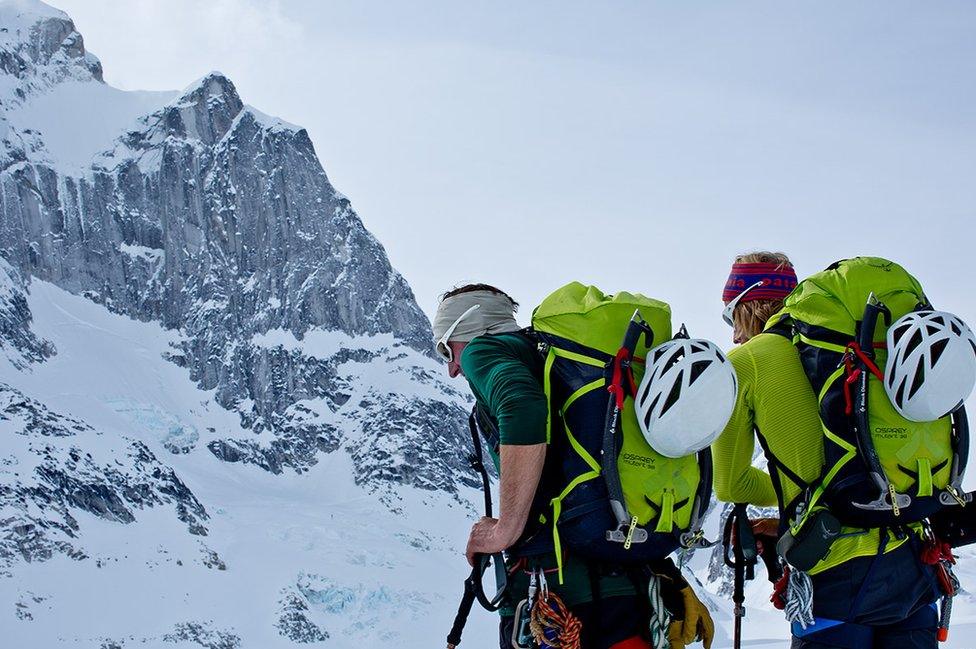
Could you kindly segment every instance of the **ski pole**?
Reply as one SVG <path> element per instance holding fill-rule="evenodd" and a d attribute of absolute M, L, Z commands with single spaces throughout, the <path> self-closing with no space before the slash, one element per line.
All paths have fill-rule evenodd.
<path fill-rule="evenodd" d="M 754 578 L 754 568 L 757 562 L 757 549 L 755 539 L 748 518 L 746 503 L 736 503 L 726 520 L 723 533 L 724 560 L 727 566 L 733 568 L 734 582 L 733 594 L 734 612 L 734 649 L 741 649 L 742 631 L 742 619 L 745 615 L 744 598 L 744 582 Z"/>

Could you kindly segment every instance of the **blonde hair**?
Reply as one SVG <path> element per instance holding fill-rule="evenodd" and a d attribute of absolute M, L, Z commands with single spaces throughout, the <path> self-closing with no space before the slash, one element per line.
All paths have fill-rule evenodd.
<path fill-rule="evenodd" d="M 750 339 L 762 332 L 768 320 L 783 307 L 783 299 L 764 299 L 744 302 L 737 305 L 733 313 L 733 320 L 736 329 L 743 333 L 746 339 Z M 758 251 L 737 256 L 734 263 L 772 263 L 777 264 L 777 269 L 794 267 L 786 254 L 780 252 Z"/>

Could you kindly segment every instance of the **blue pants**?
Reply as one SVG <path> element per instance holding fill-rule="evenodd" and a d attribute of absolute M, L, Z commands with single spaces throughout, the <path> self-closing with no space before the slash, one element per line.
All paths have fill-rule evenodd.
<path fill-rule="evenodd" d="M 794 623 L 792 649 L 936 649 L 938 620 L 937 601 L 941 596 L 933 567 L 921 563 L 916 543 L 909 542 L 884 555 L 857 558 L 812 577 L 814 597 L 813 606 L 816 624 L 804 630 Z"/>

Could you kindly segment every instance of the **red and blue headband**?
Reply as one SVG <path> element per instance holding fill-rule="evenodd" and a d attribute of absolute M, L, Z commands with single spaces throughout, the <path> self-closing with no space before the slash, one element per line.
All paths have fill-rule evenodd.
<path fill-rule="evenodd" d="M 798 282 L 796 274 L 792 266 L 775 263 L 734 263 L 723 293 L 723 302 L 727 303 L 734 299 L 741 293 L 762 280 L 762 285 L 750 290 L 741 298 L 741 302 L 760 300 L 782 300 L 796 287 Z"/>

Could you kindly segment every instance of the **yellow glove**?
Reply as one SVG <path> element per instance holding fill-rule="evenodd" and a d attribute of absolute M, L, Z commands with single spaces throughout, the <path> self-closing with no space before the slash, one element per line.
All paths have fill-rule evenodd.
<path fill-rule="evenodd" d="M 697 597 L 692 588 L 688 586 L 680 591 L 684 606 L 684 619 L 672 621 L 668 629 L 668 637 L 671 644 L 671 649 L 685 649 L 685 646 L 700 638 L 705 649 L 710 649 L 714 634 L 714 624 L 708 610 Z"/>

